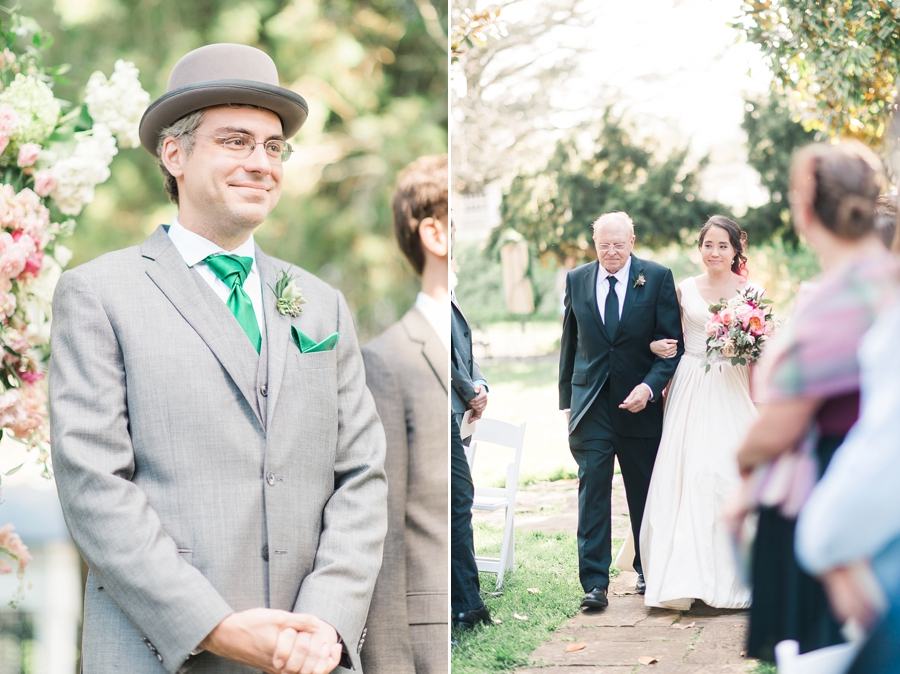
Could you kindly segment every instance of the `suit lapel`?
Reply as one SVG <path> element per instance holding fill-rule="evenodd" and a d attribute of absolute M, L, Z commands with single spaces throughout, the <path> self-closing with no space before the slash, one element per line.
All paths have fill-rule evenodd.
<path fill-rule="evenodd" d="M 422 354 L 432 369 L 445 391 L 448 391 L 448 369 L 447 352 L 439 337 L 431 325 L 418 309 L 414 307 L 404 315 L 401 320 L 404 330 L 411 341 L 420 344 Z"/>
<path fill-rule="evenodd" d="M 622 314 L 620 321 L 618 334 L 621 334 L 622 325 L 626 322 L 629 316 L 638 296 L 642 290 L 641 286 L 636 284 L 638 277 L 642 274 L 643 268 L 642 261 L 632 255 L 631 260 L 631 265 Z"/>
<path fill-rule="evenodd" d="M 256 375 L 254 365 L 258 360 L 257 354 L 240 326 L 224 304 L 202 278 L 187 266 L 164 229 L 160 227 L 141 246 L 142 256 L 156 262 L 145 272 L 206 344 L 242 393 L 262 426 L 256 395 Z"/>
<path fill-rule="evenodd" d="M 272 420 L 287 361 L 290 342 L 291 318 L 281 314 L 277 309 L 276 300 L 273 290 L 278 272 L 272 259 L 261 251 L 257 245 L 256 252 L 256 259 L 262 282 L 263 303 L 267 329 L 267 353 L 268 357 L 267 374 L 267 424 Z"/>
<path fill-rule="evenodd" d="M 598 263 L 592 263 L 588 272 L 584 275 L 585 293 L 589 306 L 588 309 L 593 316 L 602 335 L 608 337 L 606 330 L 600 315 L 597 296 L 597 282 L 600 264 Z"/>

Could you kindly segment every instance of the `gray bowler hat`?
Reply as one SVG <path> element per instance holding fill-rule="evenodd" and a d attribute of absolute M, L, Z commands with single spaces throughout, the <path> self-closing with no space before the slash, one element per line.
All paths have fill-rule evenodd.
<path fill-rule="evenodd" d="M 253 47 L 237 44 L 222 43 L 208 45 L 194 50 L 182 57 L 174 67 L 168 81 L 167 91 L 149 106 L 141 120 L 139 130 L 142 145 L 154 156 L 157 152 L 158 134 L 162 129 L 188 114 L 205 107 L 233 104 L 253 105 L 272 111 L 281 118 L 285 136 L 289 138 L 297 132 L 306 120 L 309 106 L 300 95 L 280 86 L 275 63 L 267 54 Z"/>

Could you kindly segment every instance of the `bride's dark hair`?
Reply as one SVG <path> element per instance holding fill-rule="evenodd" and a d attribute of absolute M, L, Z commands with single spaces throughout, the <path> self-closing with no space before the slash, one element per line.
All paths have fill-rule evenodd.
<path fill-rule="evenodd" d="M 711 227 L 717 227 L 726 231 L 729 237 L 730 243 L 735 252 L 731 267 L 731 271 L 746 278 L 749 274 L 746 265 L 747 261 L 747 257 L 743 254 L 747 239 L 746 232 L 742 231 L 738 224 L 725 216 L 719 215 L 713 215 L 706 222 L 700 230 L 698 248 L 702 248 L 706 235 Z"/>

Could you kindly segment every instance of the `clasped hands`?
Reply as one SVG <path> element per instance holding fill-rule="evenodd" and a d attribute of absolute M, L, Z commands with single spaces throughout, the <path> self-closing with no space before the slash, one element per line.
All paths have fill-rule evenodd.
<path fill-rule="evenodd" d="M 487 391 L 484 385 L 479 384 L 475 384 L 474 389 L 476 396 L 468 401 L 468 406 L 474 411 L 470 418 L 470 421 L 474 421 L 481 418 L 487 404 Z"/>
<path fill-rule="evenodd" d="M 258 608 L 230 614 L 200 643 L 201 648 L 232 661 L 251 666 L 269 674 L 327 674 L 337 667 L 341 659 L 342 647 L 333 626 L 310 614 L 297 614 L 277 609 Z"/>

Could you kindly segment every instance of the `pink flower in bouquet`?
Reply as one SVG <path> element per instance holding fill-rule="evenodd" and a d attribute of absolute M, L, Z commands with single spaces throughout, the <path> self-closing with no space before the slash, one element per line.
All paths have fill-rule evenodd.
<path fill-rule="evenodd" d="M 36 249 L 26 260 L 25 267 L 22 273 L 37 277 L 43 263 L 44 253 L 41 249 Z"/>
<path fill-rule="evenodd" d="M 19 374 L 22 380 L 30 384 L 32 384 L 40 381 L 44 379 L 44 374 L 40 372 L 34 371 L 26 371 Z"/>
<path fill-rule="evenodd" d="M 761 309 L 756 309 L 752 309 L 742 320 L 743 327 L 753 336 L 756 337 L 766 334 L 766 327 L 765 312 Z"/>
<path fill-rule="evenodd" d="M 7 138 L 7 142 L 8 144 L 8 139 L 18 121 L 18 116 L 11 104 L 4 104 L 0 105 L 0 134 Z"/>
<path fill-rule="evenodd" d="M 0 154 L 2 154 L 8 146 L 10 141 L 9 137 L 6 134 L 0 133 Z"/>
<path fill-rule="evenodd" d="M 721 322 L 726 325 L 729 325 L 734 322 L 735 318 L 735 311 L 731 306 L 726 306 L 718 312 Z"/>
<path fill-rule="evenodd" d="M 17 564 L 19 572 L 24 571 L 27 565 L 32 559 L 25 546 L 18 534 L 14 533 L 14 526 L 11 524 L 7 524 L 0 528 L 0 549 L 4 549 L 8 551 L 17 558 Z M 8 563 L 4 566 L 0 566 L 0 573 L 10 573 L 12 570 Z"/>
<path fill-rule="evenodd" d="M 745 320 L 749 313 L 754 310 L 755 306 L 748 302 L 739 305 L 735 310 L 735 314 L 738 319 L 741 320 L 742 324 L 746 327 L 746 323 Z"/>
<path fill-rule="evenodd" d="M 41 145 L 34 143 L 25 143 L 20 147 L 17 158 L 17 163 L 19 167 L 24 168 L 32 166 L 39 158 L 42 150 Z"/>
<path fill-rule="evenodd" d="M 14 436 L 20 439 L 26 439 L 43 425 L 46 408 L 46 395 L 40 385 L 29 385 L 22 389 L 21 403 L 15 407 L 14 416 L 10 423 L 5 426 L 11 430 Z"/>
<path fill-rule="evenodd" d="M 717 316 L 714 314 L 712 318 L 706 323 L 705 329 L 707 337 L 711 337 L 717 334 L 722 324 L 715 320 Z"/>
<path fill-rule="evenodd" d="M 39 196 L 44 197 L 48 196 L 58 185 L 58 181 L 56 177 L 50 169 L 42 169 L 37 172 L 34 177 L 34 190 Z"/>
<path fill-rule="evenodd" d="M 12 316 L 17 306 L 17 299 L 13 293 L 6 291 L 0 291 L 0 319 Z"/>
<path fill-rule="evenodd" d="M 15 408 L 21 403 L 22 397 L 21 390 L 16 388 L 11 388 L 0 395 L 0 427 L 5 427 L 14 418 Z"/>

